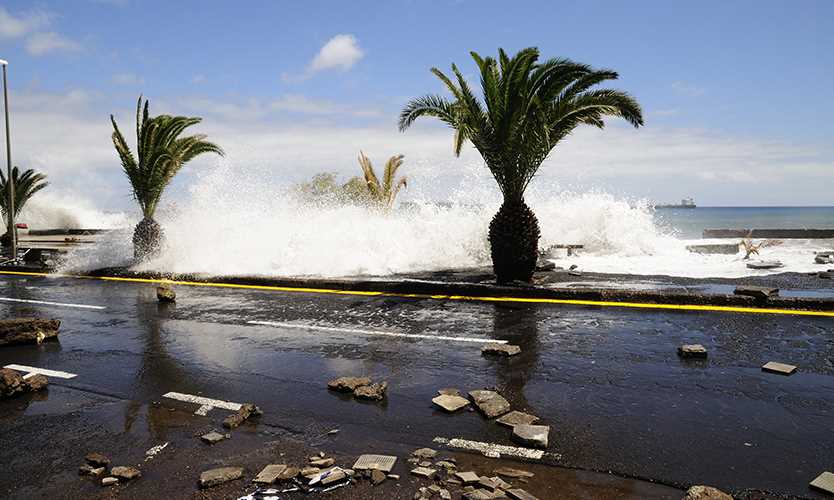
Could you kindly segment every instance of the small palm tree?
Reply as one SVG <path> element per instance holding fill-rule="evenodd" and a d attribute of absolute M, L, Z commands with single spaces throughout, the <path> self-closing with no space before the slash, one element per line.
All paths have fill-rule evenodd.
<path fill-rule="evenodd" d="M 111 119 L 114 130 L 112 137 L 115 147 L 132 188 L 133 194 L 143 212 L 143 219 L 136 226 L 133 238 L 135 259 L 143 259 L 155 253 L 160 247 L 163 237 L 162 227 L 153 219 L 156 209 L 164 190 L 179 170 L 192 159 L 204 153 L 215 153 L 222 156 L 224 151 L 218 146 L 205 140 L 206 136 L 202 134 L 180 137 L 185 129 L 201 122 L 201 118 L 193 117 L 162 115 L 150 117 L 148 101 L 140 96 L 137 105 L 136 117 L 137 155 L 134 156 L 119 129 L 112 114 Z"/>
<path fill-rule="evenodd" d="M 525 190 L 540 166 L 555 146 L 578 126 L 584 124 L 604 128 L 604 116 L 620 116 L 637 128 L 644 123 L 639 103 L 628 94 L 617 90 L 593 89 L 598 83 L 618 78 L 618 73 L 608 70 L 600 70 L 565 59 L 551 59 L 540 63 L 538 48 L 526 48 L 511 58 L 500 48 L 497 60 L 470 52 L 480 71 L 483 101 L 476 97 L 456 66 L 452 65 L 455 82 L 435 67 L 431 70 L 445 85 L 452 94 L 452 100 L 436 95 L 429 95 L 410 101 L 400 114 L 399 129 L 404 132 L 418 117 L 429 116 L 437 118 L 455 130 L 453 149 L 458 156 L 467 139 L 481 155 L 503 194 L 503 203 L 490 223 L 489 236 L 494 271 L 500 283 L 516 280 L 530 281 L 535 268 L 540 231 L 537 219 L 524 200 Z"/>
<path fill-rule="evenodd" d="M 370 160 L 360 151 L 358 160 L 363 172 L 366 187 L 369 201 L 374 206 L 386 212 L 391 209 L 398 194 L 403 187 L 407 187 L 407 177 L 401 177 L 395 181 L 397 171 L 403 163 L 404 155 L 397 155 L 390 157 L 385 166 L 382 182 L 377 176 Z"/>
<path fill-rule="evenodd" d="M 12 168 L 11 177 L 14 187 L 14 215 L 16 218 L 28 201 L 36 193 L 49 185 L 46 181 L 46 175 L 38 173 L 32 169 L 25 170 L 21 173 L 18 166 Z M 0 171 L 0 211 L 3 215 L 3 220 L 8 224 L 8 180 L 2 171 Z M 7 228 L 5 234 L 0 238 L 0 242 L 4 245 L 9 245 L 11 238 L 10 228 Z"/>

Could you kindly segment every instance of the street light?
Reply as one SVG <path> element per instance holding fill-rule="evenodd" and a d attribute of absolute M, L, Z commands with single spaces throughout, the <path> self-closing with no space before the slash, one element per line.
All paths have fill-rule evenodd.
<path fill-rule="evenodd" d="M 8 62 L 0 58 L 0 66 L 2 66 L 5 119 L 6 149 L 7 155 L 7 168 L 8 196 L 7 213 L 8 217 L 7 226 L 10 237 L 10 256 L 14 264 L 17 258 L 17 236 L 15 228 L 14 217 L 15 206 L 14 205 L 14 184 L 12 176 L 12 166 L 10 142 L 9 112 L 7 82 L 7 70 Z"/>

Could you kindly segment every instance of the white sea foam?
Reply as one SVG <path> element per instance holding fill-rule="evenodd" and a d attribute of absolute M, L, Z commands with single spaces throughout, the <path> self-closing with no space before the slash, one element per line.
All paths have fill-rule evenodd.
<path fill-rule="evenodd" d="M 500 194 L 482 170 L 464 170 L 459 189 L 450 196 L 450 203 L 441 205 L 423 200 L 433 181 L 429 169 L 412 178 L 408 199 L 414 203 L 410 209 L 400 209 L 386 215 L 351 206 L 305 204 L 292 195 L 288 185 L 278 185 L 267 168 L 238 171 L 225 162 L 199 175 L 186 195 L 175 204 L 163 205 L 157 217 L 165 229 L 167 244 L 159 256 L 138 266 L 138 270 L 219 275 L 322 276 L 390 275 L 398 273 L 489 265 L 487 236 L 488 223 L 500 204 Z M 656 225 L 651 208 L 637 200 L 625 200 L 603 192 L 573 192 L 535 181 L 526 198 L 539 218 L 542 232 L 541 247 L 557 244 L 579 244 L 585 247 L 577 256 L 556 258 L 557 265 L 577 264 L 583 271 L 701 277 L 734 277 L 768 272 L 748 270 L 740 255 L 700 255 L 687 252 L 686 245 L 704 241 L 682 240 Z M 68 265 L 71 270 L 129 264 L 133 221 L 121 219 L 123 229 L 106 235 L 96 250 L 72 256 Z M 784 245 L 763 250 L 762 258 L 781 260 L 786 267 L 773 272 L 818 270 L 813 263 L 813 252 L 831 247 L 832 241 L 788 241 Z"/>

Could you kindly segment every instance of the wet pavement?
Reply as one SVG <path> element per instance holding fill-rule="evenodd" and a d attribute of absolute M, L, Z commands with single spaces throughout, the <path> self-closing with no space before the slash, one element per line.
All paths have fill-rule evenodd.
<path fill-rule="evenodd" d="M 107 495 L 102 488 L 85 483 L 75 473 L 85 453 L 99 447 L 125 461 L 142 462 L 146 448 L 168 441 L 177 444 L 150 461 L 149 473 L 121 493 L 141 498 L 154 481 L 174 497 L 194 495 L 200 469 L 226 459 L 244 461 L 249 478 L 275 459 L 271 445 L 303 457 L 310 448 L 352 458 L 363 452 L 400 455 L 446 436 L 511 445 L 508 430 L 470 411 L 447 416 L 430 403 L 438 388 L 455 387 L 465 391 L 495 386 L 515 408 L 537 415 L 552 428 L 545 462 L 580 470 L 548 468 L 559 493 L 542 483 L 530 487 L 543 498 L 571 497 L 569 487 L 585 484 L 574 497 L 583 499 L 582 491 L 596 491 L 599 498 L 677 498 L 681 491 L 621 477 L 643 478 L 671 486 L 708 484 L 732 491 L 758 489 L 803 497 L 824 498 L 807 487 L 813 478 L 834 465 L 834 322 L 831 318 L 702 312 L 647 311 L 568 306 L 491 304 L 442 300 L 316 294 L 181 286 L 174 306 L 157 304 L 154 285 L 73 279 L 5 276 L 0 281 L 0 317 L 45 316 L 63 320 L 59 343 L 0 348 L 0 366 L 13 363 L 75 373 L 74 380 L 50 379 L 49 394 L 0 403 L 0 490 L 12 498 L 35 498 L 45 491 Z M 196 405 L 162 399 L 169 390 L 235 402 L 253 401 L 265 412 L 259 423 L 236 432 L 222 453 L 199 443 L 193 433 L 217 426 L 229 412 L 215 408 L 205 418 L 193 415 Z M 364 375 L 389 382 L 388 398 L 381 404 L 359 402 L 326 390 L 327 381 L 343 375 Z M 502 339 L 521 346 L 523 353 L 511 358 L 485 358 L 480 354 L 481 340 Z M 361 498 L 410 498 L 418 484 L 408 477 L 398 490 L 369 491 Z M 683 343 L 701 343 L 710 351 L 708 360 L 681 361 L 675 351 Z M 760 367 L 769 360 L 799 365 L 799 373 L 786 377 L 762 372 Z M 244 493 L 244 483 L 237 484 L 217 498 Z M 68 304 L 64 306 L 8 301 L 3 298 Z M 379 336 L 376 332 L 398 333 L 403 336 Z M 613 471 L 617 476 L 588 473 Z"/>

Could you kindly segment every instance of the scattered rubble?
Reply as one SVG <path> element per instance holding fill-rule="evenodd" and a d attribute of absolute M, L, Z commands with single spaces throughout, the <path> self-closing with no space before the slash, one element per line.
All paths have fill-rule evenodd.
<path fill-rule="evenodd" d="M 481 348 L 482 355 L 497 355 L 510 357 L 518 354 L 522 351 L 519 346 L 510 344 L 492 343 L 488 343 Z"/>
<path fill-rule="evenodd" d="M 119 482 L 117 478 L 113 477 L 106 477 L 101 480 L 101 485 L 104 486 L 110 486 L 118 483 Z"/>
<path fill-rule="evenodd" d="M 701 485 L 696 485 L 688 489 L 683 499 L 684 500 L 733 500 L 733 497 L 726 493 L 713 487 Z"/>
<path fill-rule="evenodd" d="M 516 488 L 506 490 L 507 495 L 512 499 L 517 500 L 538 500 L 538 498 L 529 493 L 522 489 Z"/>
<path fill-rule="evenodd" d="M 352 392 L 359 387 L 371 384 L 371 379 L 366 377 L 340 377 L 329 382 L 328 383 L 328 388 L 335 391 L 342 392 Z"/>
<path fill-rule="evenodd" d="M 469 400 L 457 395 L 449 395 L 443 394 L 432 399 L 433 403 L 445 411 L 451 413 L 455 412 L 469 405 Z"/>
<path fill-rule="evenodd" d="M 48 386 L 48 378 L 41 374 L 31 374 L 23 377 L 18 371 L 5 368 L 0 368 L 0 398 L 7 398 L 16 396 L 20 394 L 40 391 Z"/>
<path fill-rule="evenodd" d="M 141 477 L 141 472 L 134 467 L 128 466 L 115 466 L 110 470 L 110 475 L 119 479 L 126 481 Z"/>
<path fill-rule="evenodd" d="M 834 252 L 820 252 L 815 255 L 815 263 L 820 264 L 834 264 Z"/>
<path fill-rule="evenodd" d="M 269 464 L 252 480 L 253 483 L 262 484 L 271 484 L 275 482 L 287 468 L 287 465 L 283 464 Z"/>
<path fill-rule="evenodd" d="M 377 469 L 373 469 L 370 474 L 370 480 L 375 487 L 383 482 L 387 479 L 387 475 L 383 472 Z"/>
<path fill-rule="evenodd" d="M 379 470 L 386 473 L 390 473 L 394 466 L 398 458 L 394 456 L 366 454 L 360 456 L 354 464 L 352 469 L 359 470 Z"/>
<path fill-rule="evenodd" d="M 707 350 L 703 345 L 699 344 L 686 344 L 679 347 L 677 351 L 679 357 L 684 358 L 707 358 Z"/>
<path fill-rule="evenodd" d="M 333 466 L 336 461 L 332 458 L 313 457 L 309 461 L 309 465 L 315 467 L 323 468 L 327 468 Z"/>
<path fill-rule="evenodd" d="M 494 418 L 509 412 L 511 409 L 509 402 L 496 392 L 487 390 L 475 390 L 468 393 L 478 408 L 487 418 Z"/>
<path fill-rule="evenodd" d="M 432 468 L 424 467 L 418 467 L 410 471 L 413 475 L 420 477 L 431 478 L 436 474 L 437 470 Z"/>
<path fill-rule="evenodd" d="M 109 458 L 102 454 L 97 452 L 89 452 L 85 457 L 85 461 L 90 465 L 94 467 L 106 467 L 110 465 L 111 461 Z"/>
<path fill-rule="evenodd" d="M 421 459 L 434 459 L 437 455 L 437 451 L 433 449 L 429 448 L 421 448 L 412 452 L 412 456 Z"/>
<path fill-rule="evenodd" d="M 215 431 L 212 431 L 208 433 L 201 436 L 200 439 L 204 442 L 208 444 L 215 444 L 221 441 L 230 437 L 228 434 L 222 434 Z"/>
<path fill-rule="evenodd" d="M 170 443 L 166 442 L 163 444 L 155 446 L 146 451 L 146 461 L 151 459 L 166 448 Z"/>
<path fill-rule="evenodd" d="M 20 344 L 39 344 L 46 340 L 57 340 L 61 321 L 56 319 L 19 318 L 17 319 L 8 319 L 0 320 L 0 346 Z"/>
<path fill-rule="evenodd" d="M 497 419 L 496 422 L 507 427 L 513 427 L 517 425 L 525 424 L 530 425 L 540 420 L 537 416 L 514 410 Z"/>
<path fill-rule="evenodd" d="M 94 467 L 88 464 L 84 464 L 79 467 L 79 472 L 78 470 L 79 475 L 85 475 L 97 477 L 101 475 L 106 471 L 106 467 Z"/>
<path fill-rule="evenodd" d="M 775 373 L 783 375 L 791 375 L 797 370 L 797 366 L 776 362 L 771 361 L 762 366 L 762 370 L 766 372 Z"/>
<path fill-rule="evenodd" d="M 366 385 L 358 387 L 354 390 L 354 397 L 361 400 L 380 401 L 384 399 L 387 386 L 387 382 L 383 382 L 379 383 L 375 383 L 370 385 Z"/>
<path fill-rule="evenodd" d="M 157 298 L 160 303 L 174 303 L 176 300 L 176 293 L 170 285 L 164 284 L 156 287 L 156 294 Z"/>
<path fill-rule="evenodd" d="M 734 290 L 734 295 L 748 296 L 760 299 L 766 299 L 779 296 L 779 289 L 777 288 L 754 286 L 737 286 Z"/>
<path fill-rule="evenodd" d="M 222 467 L 209 470 L 200 474 L 199 484 L 201 488 L 208 488 L 234 480 L 239 479 L 243 476 L 243 467 Z"/>
<path fill-rule="evenodd" d="M 534 473 L 522 470 L 506 467 L 500 467 L 502 468 L 495 469 L 494 473 L 501 476 L 517 479 L 518 478 L 530 478 L 534 477 Z"/>
<path fill-rule="evenodd" d="M 262 411 L 258 407 L 251 403 L 244 403 L 238 411 L 228 417 L 223 421 L 223 425 L 225 428 L 232 429 L 239 427 L 242 423 L 251 417 L 262 415 Z"/>
<path fill-rule="evenodd" d="M 811 487 L 824 492 L 834 495 L 834 473 L 826 471 L 822 473 L 813 480 L 810 484 Z"/>
<path fill-rule="evenodd" d="M 465 484 L 472 484 L 476 483 L 480 480 L 480 476 L 474 472 L 469 471 L 467 472 L 458 472 L 454 475 L 459 479 Z"/>
<path fill-rule="evenodd" d="M 521 444 L 542 448 L 547 448 L 548 444 L 549 426 L 539 425 L 520 424 L 513 427 L 512 439 Z"/>

